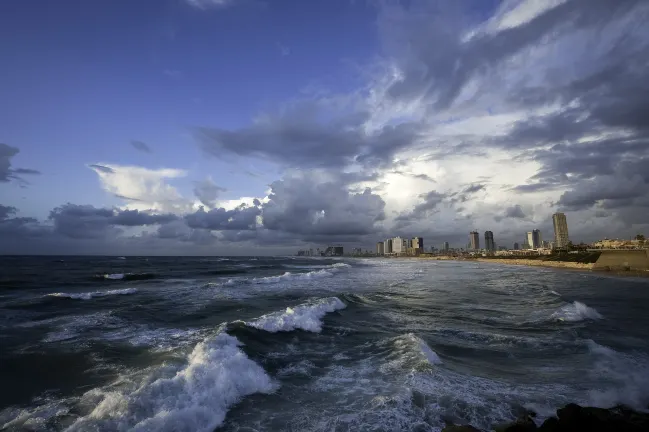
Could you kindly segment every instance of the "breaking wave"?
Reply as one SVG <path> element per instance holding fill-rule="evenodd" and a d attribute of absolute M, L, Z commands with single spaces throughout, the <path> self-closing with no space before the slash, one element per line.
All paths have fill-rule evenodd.
<path fill-rule="evenodd" d="M 250 280 L 252 283 L 259 284 L 272 284 L 284 282 L 294 280 L 309 280 L 332 277 L 335 272 L 333 268 L 325 271 L 325 269 L 303 273 L 297 273 L 285 272 L 284 274 L 277 276 L 271 276 L 258 278 L 254 278 Z"/>
<path fill-rule="evenodd" d="M 271 393 L 278 387 L 260 366 L 246 356 L 240 348 L 241 344 L 235 337 L 222 333 L 217 336 L 198 343 L 188 357 L 186 365 L 174 371 L 165 365 L 153 371 L 143 382 L 136 385 L 128 379 L 124 379 L 125 387 L 120 389 L 95 389 L 85 394 L 81 401 L 96 407 L 91 412 L 77 420 L 68 430 L 73 431 L 100 430 L 129 431 L 212 431 L 223 423 L 228 409 L 246 396 L 256 393 Z"/>
<path fill-rule="evenodd" d="M 112 274 L 104 274 L 96 275 L 94 279 L 100 279 L 113 281 L 124 280 L 140 280 L 155 279 L 158 275 L 151 273 L 114 273 Z"/>
<path fill-rule="evenodd" d="M 581 321 L 587 319 L 595 320 L 603 318 L 599 312 L 593 308 L 589 307 L 583 303 L 577 301 L 566 305 L 551 315 L 552 320 L 572 322 Z"/>
<path fill-rule="evenodd" d="M 126 289 L 121 289 L 104 291 L 100 291 L 80 293 L 66 293 L 62 292 L 47 294 L 47 296 L 54 297 L 76 299 L 85 300 L 89 300 L 93 298 L 100 297 L 115 295 L 125 295 L 134 294 L 139 291 L 135 288 L 130 288 Z"/>
<path fill-rule="evenodd" d="M 328 313 L 346 308 L 346 306 L 338 297 L 330 297 L 299 305 L 293 308 L 287 307 L 285 311 L 268 314 L 261 317 L 251 322 L 245 322 L 247 326 L 274 333 L 279 332 L 286 332 L 300 329 L 316 333 L 322 331 L 322 318 Z"/>

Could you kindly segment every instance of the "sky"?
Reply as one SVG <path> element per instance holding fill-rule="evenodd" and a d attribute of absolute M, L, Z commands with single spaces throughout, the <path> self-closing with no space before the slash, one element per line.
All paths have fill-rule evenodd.
<path fill-rule="evenodd" d="M 524 240 L 526 231 L 540 229 L 545 240 L 552 240 L 552 213 L 565 212 L 573 242 L 649 234 L 649 26 L 649 2 L 638 0 L 309 0 L 145 0 L 83 1 L 8 0 L 0 3 L 0 199 L 0 254 L 267 255 L 337 244 L 373 249 L 376 242 L 391 236 L 423 236 L 425 246 L 466 246 L 469 231 L 493 231 L 496 244 L 509 247 Z"/>

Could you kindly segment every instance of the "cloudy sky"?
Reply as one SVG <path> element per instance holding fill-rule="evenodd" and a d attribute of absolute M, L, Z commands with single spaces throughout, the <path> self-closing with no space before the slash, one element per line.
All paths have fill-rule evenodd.
<path fill-rule="evenodd" d="M 387 235 L 424 236 L 426 246 L 465 246 L 469 230 L 493 230 L 496 243 L 508 246 L 523 240 L 525 232 L 538 227 L 546 240 L 552 237 L 551 213 L 565 211 L 572 241 L 649 234 L 649 25 L 649 2 L 640 0 L 385 0 L 200 0 L 80 1 L 7 0 L 0 2 L 0 201 L 0 253 L 159 254 L 274 254 L 335 243 L 368 248 Z"/>

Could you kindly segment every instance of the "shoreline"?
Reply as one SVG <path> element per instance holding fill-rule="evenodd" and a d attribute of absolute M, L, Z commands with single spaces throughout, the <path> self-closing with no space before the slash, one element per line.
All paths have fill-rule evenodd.
<path fill-rule="evenodd" d="M 419 259 L 438 261 L 456 261 L 475 262 L 499 264 L 519 266 L 540 267 L 581 271 L 602 275 L 634 277 L 649 277 L 649 271 L 637 270 L 604 270 L 594 269 L 595 263 L 581 263 L 565 261 L 553 261 L 533 260 L 521 258 L 508 259 L 496 258 L 465 258 L 440 256 L 441 257 L 420 257 Z"/>

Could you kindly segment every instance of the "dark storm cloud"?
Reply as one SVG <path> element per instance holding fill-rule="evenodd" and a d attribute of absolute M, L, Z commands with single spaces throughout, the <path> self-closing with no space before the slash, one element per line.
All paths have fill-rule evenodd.
<path fill-rule="evenodd" d="M 250 206 L 242 205 L 234 209 L 228 211 L 223 208 L 218 208 L 207 211 L 202 207 L 196 212 L 184 216 L 187 225 L 191 228 L 217 230 L 254 230 L 257 216 L 261 215 L 261 209 L 255 206 Z"/>
<path fill-rule="evenodd" d="M 578 210 L 587 209 L 593 207 L 597 202 L 605 200 L 608 202 L 607 208 L 612 208 L 620 206 L 625 207 L 633 203 L 633 199 L 640 198 L 647 195 L 647 183 L 640 177 L 629 178 L 621 176 L 602 176 L 586 181 L 580 182 L 578 187 L 563 193 L 557 203 L 561 209 L 570 210 Z"/>
<path fill-rule="evenodd" d="M 193 190 L 194 194 L 199 200 L 204 205 L 211 208 L 216 206 L 217 199 L 221 192 L 225 192 L 227 190 L 215 184 L 211 178 L 206 179 L 201 181 L 195 181 Z"/>
<path fill-rule="evenodd" d="M 423 219 L 431 217 L 440 203 L 441 204 L 448 196 L 448 195 L 440 193 L 435 190 L 432 190 L 427 193 L 418 195 L 423 201 L 415 206 L 411 211 L 400 214 L 395 219 L 396 225 L 395 229 L 399 230 L 413 222 Z"/>
<path fill-rule="evenodd" d="M 117 235 L 122 232 L 118 227 L 133 227 L 166 223 L 177 219 L 176 215 L 166 214 L 151 214 L 134 210 L 120 210 L 94 207 L 89 205 L 79 205 L 67 203 L 50 211 L 49 219 L 53 224 L 54 232 L 72 238 L 101 238 L 111 234 Z"/>
<path fill-rule="evenodd" d="M 14 215 L 15 214 L 17 210 L 15 207 L 9 206 L 5 206 L 0 204 L 0 220 L 2 220 L 6 219 L 10 216 Z"/>
<path fill-rule="evenodd" d="M 344 181 L 335 178 L 321 182 L 308 175 L 301 175 L 290 177 L 272 183 L 268 201 L 262 205 L 264 227 L 269 230 L 288 233 L 305 238 L 341 236 L 347 237 L 368 235 L 377 232 L 379 223 L 385 219 L 383 199 L 367 188 L 361 193 L 353 193 L 348 190 Z"/>
<path fill-rule="evenodd" d="M 136 140 L 133 140 L 129 142 L 131 146 L 140 151 L 146 153 L 152 153 L 152 151 L 150 147 L 144 142 Z"/>
<path fill-rule="evenodd" d="M 19 149 L 0 142 L 0 182 L 8 182 L 12 180 L 16 180 L 24 184 L 25 183 L 20 176 L 23 175 L 29 175 L 40 174 L 40 172 L 36 170 L 23 168 L 12 168 L 11 159 L 19 153 Z"/>
<path fill-rule="evenodd" d="M 100 171 L 107 174 L 115 174 L 115 171 L 111 168 L 103 165 L 95 164 L 91 164 L 87 166 L 98 171 Z"/>
<path fill-rule="evenodd" d="M 299 116 L 295 118 L 281 118 L 270 124 L 256 124 L 247 128 L 232 131 L 212 128 L 200 128 L 195 130 L 195 135 L 201 147 L 206 153 L 216 157 L 222 157 L 229 154 L 254 157 L 275 162 L 293 167 L 342 167 L 357 161 L 367 167 L 389 164 L 396 152 L 411 145 L 419 134 L 420 126 L 410 123 L 393 126 L 387 126 L 368 136 L 361 128 L 361 123 L 349 124 L 349 119 L 343 123 L 333 122 L 327 123 L 308 121 L 301 122 Z"/>
<path fill-rule="evenodd" d="M 436 110 L 447 108 L 455 101 L 462 90 L 470 80 L 485 73 L 528 47 L 539 44 L 547 37 L 554 37 L 583 28 L 600 29 L 615 18 L 637 6 L 642 7 L 642 0 L 570 0 L 548 10 L 521 25 L 504 29 L 496 33 L 478 33 L 468 40 L 462 39 L 464 29 L 461 24 L 464 17 L 458 15 L 462 2 L 434 2 L 428 7 L 419 8 L 421 2 L 413 2 L 408 14 L 403 14 L 401 6 L 384 8 L 380 21 L 386 31 L 394 36 L 390 47 L 400 62 L 403 78 L 392 85 L 388 92 L 393 98 L 409 100 L 423 96 L 433 102 Z M 396 24 L 397 31 L 391 29 Z"/>
<path fill-rule="evenodd" d="M 524 212 L 520 205 L 514 205 L 505 209 L 503 213 L 494 217 L 495 221 L 499 222 L 504 219 L 510 218 L 519 219 L 524 219 L 528 216 Z"/>

